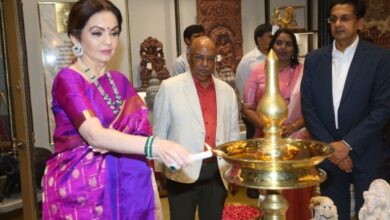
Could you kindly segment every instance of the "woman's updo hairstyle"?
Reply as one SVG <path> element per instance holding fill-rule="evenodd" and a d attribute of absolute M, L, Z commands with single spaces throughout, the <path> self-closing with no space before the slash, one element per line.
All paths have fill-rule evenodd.
<path fill-rule="evenodd" d="M 90 17 L 99 12 L 105 11 L 109 11 L 113 13 L 117 19 L 120 34 L 121 30 L 122 18 L 120 11 L 113 3 L 108 0 L 78 0 L 73 6 L 70 11 L 68 19 L 68 24 L 67 28 L 68 36 L 72 36 L 80 40 L 81 32 L 90 18 Z"/>

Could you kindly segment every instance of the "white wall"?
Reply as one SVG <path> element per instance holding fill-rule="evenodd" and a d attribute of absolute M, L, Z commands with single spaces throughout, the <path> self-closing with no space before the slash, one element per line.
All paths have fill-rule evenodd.
<path fill-rule="evenodd" d="M 264 0 L 241 0 L 241 14 L 242 24 L 243 46 L 243 54 L 251 50 L 255 47 L 254 37 L 254 31 L 257 26 L 264 23 L 265 21 L 265 13 Z"/>
<path fill-rule="evenodd" d="M 181 53 L 185 52 L 186 46 L 186 45 L 183 38 L 183 32 L 186 27 L 193 24 L 197 24 L 196 9 L 196 0 L 180 0 L 179 3 L 179 14 L 180 20 L 179 18 L 180 26 L 180 31 L 179 29 L 181 42 L 180 44 L 181 48 L 180 49 Z"/>
<path fill-rule="evenodd" d="M 139 56 L 140 45 L 143 41 L 150 36 L 158 39 L 162 44 L 168 70 L 170 71 L 172 64 L 172 60 L 174 60 L 176 56 L 176 44 L 175 27 L 174 4 L 174 0 L 145 0 L 141 1 L 137 0 L 129 0 L 128 8 L 129 6 L 130 34 L 133 80 L 133 84 L 137 89 L 141 84 L 139 74 L 140 54 Z"/>

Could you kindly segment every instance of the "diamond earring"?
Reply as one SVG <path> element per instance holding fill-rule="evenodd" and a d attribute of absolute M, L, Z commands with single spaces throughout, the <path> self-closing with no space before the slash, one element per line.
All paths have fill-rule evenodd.
<path fill-rule="evenodd" d="M 80 44 L 81 43 L 77 43 L 72 46 L 72 51 L 75 56 L 79 58 L 80 57 L 83 55 L 83 50 Z"/>

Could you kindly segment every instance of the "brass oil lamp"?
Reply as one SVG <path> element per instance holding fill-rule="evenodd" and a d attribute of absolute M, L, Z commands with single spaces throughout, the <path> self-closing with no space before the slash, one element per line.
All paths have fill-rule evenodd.
<path fill-rule="evenodd" d="M 266 64 L 266 91 L 261 100 L 257 108 L 257 112 L 261 120 L 264 127 L 264 138 L 250 139 L 231 142 L 221 145 L 216 148 L 215 153 L 220 156 L 232 166 L 226 172 L 224 177 L 230 182 L 240 186 L 267 190 L 265 198 L 260 205 L 263 215 L 263 219 L 268 220 L 282 220 L 286 219 L 285 213 L 288 208 L 288 204 L 285 198 L 281 194 L 281 190 L 286 189 L 301 188 L 316 185 L 326 179 L 326 173 L 322 170 L 315 167 L 333 152 L 333 148 L 325 143 L 309 140 L 282 138 L 282 131 L 281 127 L 287 116 L 288 111 L 287 106 L 279 91 L 278 74 L 278 59 L 272 48 L 267 57 Z"/>

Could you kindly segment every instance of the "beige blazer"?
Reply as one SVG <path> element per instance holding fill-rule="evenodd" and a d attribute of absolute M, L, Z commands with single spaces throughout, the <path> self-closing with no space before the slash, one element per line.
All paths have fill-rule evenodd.
<path fill-rule="evenodd" d="M 158 137 L 171 140 L 179 143 L 186 147 L 190 153 L 198 153 L 204 150 L 205 133 L 206 133 L 199 101 L 194 81 L 190 72 L 187 72 L 163 81 L 157 94 L 155 99 L 153 115 L 153 128 L 154 132 Z M 221 144 L 239 139 L 238 110 L 237 99 L 234 90 L 226 83 L 214 77 L 217 105 L 217 119 L 216 142 L 217 146 Z M 201 167 L 202 161 L 197 161 L 190 166 L 175 172 L 172 172 L 163 167 L 161 163 L 156 163 L 156 170 L 163 172 L 167 178 L 178 182 L 187 183 L 193 183 L 198 179 Z M 226 181 L 223 177 L 223 173 L 230 167 L 222 158 L 218 158 L 218 164 L 220 169 L 220 173 L 226 188 L 228 185 Z"/>

